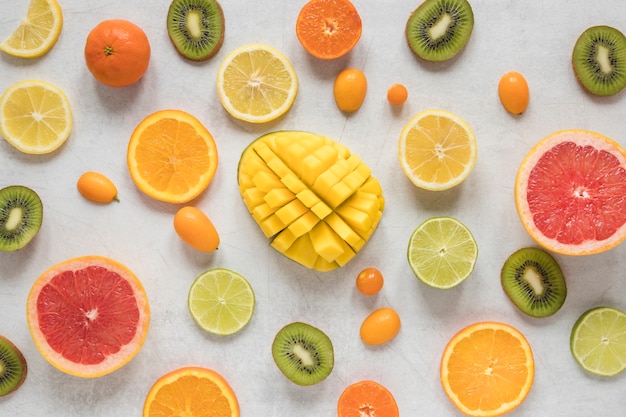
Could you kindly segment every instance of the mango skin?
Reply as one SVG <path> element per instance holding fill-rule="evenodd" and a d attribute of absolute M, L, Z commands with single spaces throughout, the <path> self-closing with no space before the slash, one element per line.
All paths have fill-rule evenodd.
<path fill-rule="evenodd" d="M 257 138 L 243 151 L 238 167 L 238 181 L 240 194 L 248 210 L 274 249 L 296 262 L 308 268 L 319 271 L 329 271 L 345 265 L 360 251 L 375 231 L 381 219 L 385 202 L 380 184 L 366 165 L 343 145 L 327 137 L 308 132 L 296 131 L 276 131 Z"/>

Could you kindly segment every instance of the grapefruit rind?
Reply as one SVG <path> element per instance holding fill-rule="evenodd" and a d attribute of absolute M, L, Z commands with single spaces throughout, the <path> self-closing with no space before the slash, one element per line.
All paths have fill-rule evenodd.
<path fill-rule="evenodd" d="M 592 131 L 577 129 L 557 131 L 546 137 L 536 144 L 528 153 L 519 167 L 515 181 L 514 195 L 517 211 L 524 228 L 533 240 L 544 249 L 564 255 L 579 256 L 595 254 L 609 250 L 620 244 L 626 237 L 626 223 L 622 224 L 611 237 L 603 240 L 588 240 L 580 244 L 567 244 L 544 235 L 533 222 L 533 215 L 528 203 L 526 190 L 527 190 L 530 173 L 540 159 L 548 150 L 561 143 L 572 142 L 580 146 L 591 146 L 600 151 L 606 151 L 617 158 L 622 168 L 626 170 L 626 151 L 614 140 Z"/>
<path fill-rule="evenodd" d="M 94 378 L 106 375 L 120 368 L 129 362 L 140 350 L 147 336 L 149 326 L 150 312 L 147 296 L 141 283 L 132 271 L 117 261 L 101 256 L 83 256 L 62 261 L 46 270 L 34 283 L 28 295 L 27 302 L 27 324 L 35 345 L 38 350 L 45 359 L 57 369 L 70 375 L 85 378 Z M 41 291 L 53 277 L 64 271 L 76 271 L 91 266 L 101 266 L 123 277 L 132 286 L 140 316 L 135 333 L 132 340 L 121 348 L 117 353 L 109 356 L 102 362 L 94 365 L 80 364 L 67 359 L 54 349 L 46 342 L 46 338 L 39 325 L 39 318 L 37 312 L 37 299 Z"/>

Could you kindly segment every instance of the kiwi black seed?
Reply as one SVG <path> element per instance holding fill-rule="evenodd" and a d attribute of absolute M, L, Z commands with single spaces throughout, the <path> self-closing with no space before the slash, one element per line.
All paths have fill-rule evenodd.
<path fill-rule="evenodd" d="M 215 55 L 221 47 L 224 39 L 225 23 L 222 7 L 216 0 L 173 0 L 170 5 L 167 16 L 167 30 L 169 37 L 179 54 L 190 60 L 197 61 L 207 60 Z"/>
<path fill-rule="evenodd" d="M 469 40 L 474 26 L 474 17 L 472 9 L 467 0 L 426 0 L 412 12 L 406 24 L 405 33 L 406 39 L 411 50 L 419 57 L 427 61 L 445 61 L 457 55 L 465 46 Z"/>
<path fill-rule="evenodd" d="M 617 29 L 607 26 L 595 26 L 587 29 L 580 35 L 575 44 L 572 55 L 572 64 L 576 77 L 582 86 L 590 93 L 600 96 L 609 96 L 619 93 L 626 85 L 626 37 Z"/>
<path fill-rule="evenodd" d="M 317 384 L 326 378 L 332 371 L 334 364 L 334 355 L 333 346 L 328 336 L 321 330 L 308 324 L 300 322 L 295 322 L 284 326 L 276 335 L 272 347 L 273 358 L 280 371 L 290 380 L 296 384 L 306 386 Z"/>
<path fill-rule="evenodd" d="M 41 200 L 35 191 L 25 186 L 14 185 L 0 189 L 0 251 L 7 252 L 12 252 L 21 249 L 29 243 L 39 231 L 42 223 L 43 215 L 43 206 Z"/>
<path fill-rule="evenodd" d="M 519 310 L 533 317 L 540 318 L 549 316 L 557 312 L 565 301 L 567 293 L 565 278 L 560 267 L 554 258 L 547 252 L 538 248 L 529 247 L 520 249 L 511 255 L 505 262 L 501 272 L 501 283 L 504 291 Z"/>
<path fill-rule="evenodd" d="M 13 392 L 19 388 L 25 380 L 27 373 L 27 364 L 25 358 L 17 347 L 9 340 L 3 336 L 0 335 L 0 396 L 4 396 Z"/>

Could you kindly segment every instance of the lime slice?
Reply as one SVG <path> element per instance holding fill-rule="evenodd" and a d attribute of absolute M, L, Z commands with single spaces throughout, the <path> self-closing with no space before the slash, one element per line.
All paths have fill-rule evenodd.
<path fill-rule="evenodd" d="M 416 277 L 426 284 L 435 288 L 444 289 L 449 289 L 459 284 L 470 276 L 474 268 L 478 253 L 476 241 L 468 228 L 455 218 L 445 217 L 432 217 L 425 221 L 415 229 L 410 238 L 408 248 L 408 261 Z"/>
<path fill-rule="evenodd" d="M 188 297 L 188 307 L 192 317 L 201 328 L 208 332 L 222 336 L 234 334 L 246 326 L 253 314 L 255 303 L 255 298 L 253 290 L 246 278 L 236 272 L 223 268 L 216 268 L 204 272 L 197 277 L 191 286 Z"/>
<path fill-rule="evenodd" d="M 626 368 L 626 313 L 612 307 L 595 307 L 582 314 L 573 327 L 570 340 L 570 346 L 573 356 L 583 369 L 593 374 L 604 376 L 610 376 L 618 374 Z"/>

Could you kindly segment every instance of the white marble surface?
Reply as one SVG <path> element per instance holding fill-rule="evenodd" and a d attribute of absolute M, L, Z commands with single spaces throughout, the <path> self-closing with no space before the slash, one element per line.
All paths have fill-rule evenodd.
<path fill-rule="evenodd" d="M 308 56 L 295 37 L 295 20 L 303 1 L 284 0 L 222 1 L 226 19 L 226 38 L 217 57 L 196 65 L 180 58 L 167 38 L 165 23 L 168 1 L 138 0 L 60 0 L 65 20 L 61 37 L 49 54 L 32 62 L 0 56 L 0 91 L 22 79 L 35 78 L 55 83 L 67 93 L 74 112 L 74 129 L 66 145 L 49 156 L 26 156 L 0 141 L 0 185 L 21 184 L 35 188 L 45 204 L 45 219 L 40 233 L 28 247 L 17 253 L 0 253 L 0 330 L 22 349 L 29 363 L 29 376 L 20 390 L 0 400 L 0 416 L 140 416 L 146 392 L 159 376 L 183 365 L 205 366 L 219 371 L 236 391 L 243 416 L 334 416 L 339 394 L 350 382 L 373 378 L 393 391 L 403 416 L 460 416 L 440 387 L 438 368 L 443 346 L 460 328 L 479 320 L 496 320 L 514 325 L 527 336 L 535 353 L 536 379 L 526 402 L 511 416 L 620 416 L 626 408 L 626 374 L 608 380 L 588 375 L 577 366 L 569 351 L 570 328 L 582 311 L 600 304 L 626 309 L 625 245 L 595 257 L 556 257 L 566 275 L 569 293 L 562 310 L 548 319 L 536 320 L 519 314 L 500 289 L 499 271 L 508 254 L 533 243 L 520 224 L 513 203 L 513 179 L 524 154 L 542 137 L 557 130 L 571 128 L 593 129 L 626 144 L 624 129 L 625 95 L 597 99 L 584 92 L 574 78 L 569 58 L 577 36 L 590 25 L 608 24 L 626 31 L 626 13 L 621 0 L 474 0 L 475 27 L 467 48 L 454 61 L 430 66 L 414 58 L 404 41 L 404 23 L 419 1 L 393 0 L 354 0 L 363 20 L 363 37 L 349 56 L 327 63 Z M 335 138 L 366 161 L 382 184 L 387 204 L 379 229 L 358 256 L 344 268 L 326 274 L 307 270 L 274 252 L 245 209 L 237 191 L 236 168 L 242 149 L 259 134 L 278 129 L 308 130 Z M 144 347 L 126 367 L 100 379 L 84 380 L 63 374 L 48 364 L 35 348 L 25 323 L 25 299 L 32 283 L 43 270 L 62 259 L 88 254 L 106 255 L 126 264 L 144 283 L 151 305 L 152 325 Z M 223 239 L 219 252 L 204 255 L 185 246 L 173 231 L 172 217 L 178 206 L 156 202 L 141 194 L 130 180 L 125 163 L 127 141 L 135 125 L 149 113 L 166 108 L 184 109 L 201 119 L 217 140 L 220 162 L 213 183 L 193 204 L 208 212 Z M 232 120 L 220 106 L 215 91 L 215 72 L 221 60 L 233 48 L 252 42 L 264 42 L 283 51 L 294 64 L 301 86 L 294 106 L 284 118 L 267 126 L 252 126 Z M 462 186 L 443 193 L 419 191 L 404 177 L 397 160 L 397 142 L 402 127 L 414 113 L 427 108 L 444 108 L 464 118 L 476 131 L 480 152 L 475 170 Z M 452 215 L 463 221 L 474 233 L 480 249 L 475 273 L 459 287 L 446 291 L 432 290 L 413 277 L 406 260 L 406 246 L 412 229 L 432 215 Z M 202 333 L 188 314 L 186 302 L 189 285 L 198 274 L 211 267 L 227 267 L 246 275 L 256 291 L 257 307 L 250 325 L 234 337 L 218 338 Z M 132 87 L 113 89 L 97 84 L 85 66 L 82 51 L 88 31 L 99 22 L 111 18 L 126 18 L 145 28 L 154 52 L 145 78 Z M 308 322 L 326 331 L 335 345 L 336 367 L 328 379 L 313 387 L 297 387 L 281 375 L 271 359 L 270 344 L 279 327 L 296 320 Z M 344 115 L 335 107 L 331 91 L 335 74 L 348 65 L 364 70 L 370 88 L 363 106 L 356 114 Z M 359 324 L 375 307 L 395 307 L 402 319 L 402 330 L 392 342 L 377 348 L 364 347 L 358 336 Z M 525 73 L 531 89 L 531 103 L 523 117 L 511 117 L 500 105 L 496 91 L 499 77 L 509 69 Z M 102 171 L 117 183 L 121 202 L 103 207 L 81 199 L 75 187 L 76 178 L 85 170 Z M 366 266 L 377 266 L 385 275 L 386 283 L 380 295 L 369 299 L 355 292 L 354 278 Z M 26 1 L 0 0 L 0 37 L 7 36 L 26 10 Z M 386 88 L 397 81 L 409 88 L 409 101 L 394 111 L 385 100 Z"/>

